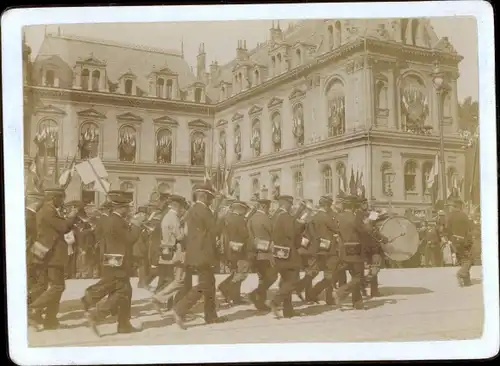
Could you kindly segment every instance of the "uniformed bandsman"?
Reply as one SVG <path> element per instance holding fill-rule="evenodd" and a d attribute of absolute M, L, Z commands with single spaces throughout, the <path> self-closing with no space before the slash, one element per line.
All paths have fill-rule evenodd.
<path fill-rule="evenodd" d="M 137 287 L 140 288 L 149 289 L 149 285 L 152 279 L 151 277 L 150 270 L 151 266 L 149 260 L 149 255 L 151 243 L 153 241 L 157 242 L 160 236 L 160 229 L 157 227 L 150 231 L 146 229 L 142 230 L 138 240 L 134 243 L 133 252 L 135 263 L 138 273 L 138 282 Z M 148 209 L 146 205 L 141 205 L 138 209 L 136 214 L 140 213 L 147 217 L 148 215 Z"/>
<path fill-rule="evenodd" d="M 204 296 L 204 317 L 207 324 L 225 321 L 224 317 L 218 317 L 216 310 L 215 301 L 216 289 L 215 285 L 214 266 L 218 265 L 218 258 L 216 244 L 216 219 L 210 207 L 215 195 L 213 188 L 208 184 L 195 186 L 194 194 L 197 202 L 191 207 L 186 218 L 186 228 L 187 232 L 186 243 L 186 253 L 185 264 L 198 273 L 198 284 L 190 289 L 183 298 L 174 305 L 174 314 L 175 320 L 179 327 L 186 329 L 184 323 L 184 317 L 191 308 Z"/>
<path fill-rule="evenodd" d="M 248 220 L 247 225 L 249 233 L 249 258 L 252 262 L 258 276 L 259 280 L 257 288 L 249 294 L 249 299 L 258 310 L 266 310 L 270 309 L 265 304 L 267 297 L 267 292 L 271 285 L 277 280 L 278 274 L 274 265 L 274 261 L 272 253 L 272 224 L 269 212 L 272 201 L 265 199 L 259 199 L 257 202 L 257 210 Z"/>
<path fill-rule="evenodd" d="M 334 282 L 334 287 L 337 288 L 341 287 L 347 283 L 347 277 L 346 270 L 343 270 L 339 267 Z M 344 195 L 338 194 L 335 199 L 333 216 L 335 220 L 338 215 L 342 212 L 343 212 L 343 205 Z"/>
<path fill-rule="evenodd" d="M 358 197 L 356 204 L 355 213 L 358 217 L 358 221 L 368 224 L 368 215 L 369 217 L 368 202 L 365 197 Z M 369 263 L 368 263 L 371 259 L 371 255 L 365 251 L 371 246 L 372 239 L 370 235 L 364 234 L 360 234 L 360 238 L 361 244 L 364 250 L 365 262 L 365 268 L 369 268 Z M 361 291 L 363 296 L 367 296 L 366 288 L 369 282 L 366 277 L 364 270 L 361 275 Z"/>
<path fill-rule="evenodd" d="M 46 290 L 46 283 L 42 282 L 43 278 L 44 277 L 39 275 L 44 272 L 44 266 L 37 261 L 32 261 L 31 248 L 37 238 L 37 231 L 36 214 L 42 206 L 44 201 L 44 197 L 43 193 L 30 193 L 28 197 L 26 208 L 26 252 L 27 274 L 27 295 L 28 305 L 42 293 Z"/>
<path fill-rule="evenodd" d="M 338 247 L 340 240 L 338 225 L 333 216 L 331 207 L 333 201 L 331 197 L 327 196 L 322 196 L 319 202 L 319 209 L 312 219 L 311 223 L 310 250 L 313 255 L 313 264 L 309 266 L 314 269 L 316 275 L 322 270 L 324 274 L 323 279 L 314 285 L 310 294 L 312 300 L 316 302 L 318 297 L 322 291 L 326 290 L 325 300 L 328 305 L 333 305 L 334 301 L 332 296 L 334 283 L 336 280 L 335 276 L 338 272 L 338 267 L 340 263 L 339 258 Z"/>
<path fill-rule="evenodd" d="M 470 269 L 472 265 L 472 245 L 471 238 L 470 221 L 466 213 L 462 211 L 463 204 L 460 199 L 455 199 L 453 202 L 453 207 L 446 218 L 445 233 L 452 244 L 456 254 L 457 260 L 460 264 L 460 268 L 456 275 L 460 286 L 471 286 Z"/>
<path fill-rule="evenodd" d="M 169 267 L 173 275 L 173 279 L 164 287 L 158 290 L 151 300 L 157 311 L 162 313 L 165 305 L 175 296 L 177 292 L 183 288 L 185 276 L 184 263 L 185 252 L 184 245 L 185 230 L 183 225 L 180 220 L 184 215 L 186 206 L 186 201 L 182 196 L 176 195 L 171 195 L 169 201 L 169 209 L 161 221 L 161 241 L 158 263 L 159 266 Z"/>
<path fill-rule="evenodd" d="M 379 289 L 378 276 L 383 258 L 383 252 L 381 244 L 386 239 L 379 231 L 377 227 L 377 223 L 386 219 L 388 215 L 380 211 L 373 220 L 368 217 L 366 221 L 370 235 L 366 236 L 366 244 L 364 251 L 369 268 L 368 274 L 366 280 L 370 287 L 370 297 L 376 297 L 380 296 Z"/>
<path fill-rule="evenodd" d="M 293 196 L 283 195 L 278 198 L 279 203 L 279 207 L 273 218 L 273 255 L 276 267 L 281 277 L 281 284 L 279 289 L 272 300 L 265 304 L 270 307 L 276 317 L 279 317 L 278 310 L 278 306 L 283 304 L 283 317 L 290 318 L 296 315 L 293 308 L 292 301 L 292 292 L 294 292 L 300 279 L 299 273 L 302 263 L 301 258 L 297 250 L 298 243 L 297 242 L 298 233 L 304 228 L 297 224 L 296 219 L 290 213 L 293 203 Z"/>
<path fill-rule="evenodd" d="M 98 324 L 111 314 L 117 312 L 117 333 L 133 333 L 141 330 L 131 325 L 131 308 L 132 288 L 130 282 L 130 277 L 133 271 L 133 246 L 140 234 L 140 226 L 145 219 L 145 215 L 141 216 L 136 215 L 130 224 L 126 219 L 130 210 L 131 199 L 121 191 L 109 191 L 108 195 L 113 208 L 112 212 L 104 229 L 105 241 L 103 271 L 103 281 L 109 282 L 110 291 L 105 301 L 88 313 L 88 326 L 99 336 Z"/>
<path fill-rule="evenodd" d="M 31 248 L 31 256 L 33 261 L 39 263 L 43 268 L 41 283 L 46 283 L 48 286 L 45 291 L 38 296 L 30 305 L 30 314 L 29 318 L 30 322 L 37 330 L 50 329 L 56 329 L 59 324 L 57 318 L 60 300 L 65 288 L 65 268 L 68 258 L 68 244 L 65 237 L 72 229 L 77 217 L 77 212 L 75 209 L 64 218 L 60 213 L 65 197 L 65 193 L 64 189 L 58 188 L 45 189 L 45 202 L 36 215 L 37 231 L 37 238 Z"/>

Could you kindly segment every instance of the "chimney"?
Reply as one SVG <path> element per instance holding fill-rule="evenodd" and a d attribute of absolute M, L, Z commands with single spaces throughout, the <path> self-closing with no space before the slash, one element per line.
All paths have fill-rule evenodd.
<path fill-rule="evenodd" d="M 241 61 L 249 59 L 248 58 L 248 52 L 246 48 L 246 39 L 245 41 L 241 40 L 238 40 L 238 43 L 236 52 L 236 56 L 237 60 Z"/>
<path fill-rule="evenodd" d="M 270 30 L 270 38 L 271 42 L 277 42 L 282 41 L 283 37 L 283 34 L 279 24 L 279 19 L 277 23 L 277 28 L 274 27 L 274 20 L 273 20 L 271 29 Z"/>
<path fill-rule="evenodd" d="M 220 69 L 217 61 L 215 61 L 211 63 L 210 68 L 210 77 L 212 81 L 216 80 L 218 78 Z"/>
<path fill-rule="evenodd" d="M 202 79 L 204 76 L 205 71 L 206 67 L 206 54 L 204 48 L 204 43 L 200 43 L 199 49 L 197 57 L 197 75 L 196 75 L 198 79 Z"/>

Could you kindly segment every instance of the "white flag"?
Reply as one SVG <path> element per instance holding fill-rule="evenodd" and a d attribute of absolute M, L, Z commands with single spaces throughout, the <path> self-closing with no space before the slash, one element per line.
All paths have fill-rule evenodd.
<path fill-rule="evenodd" d="M 100 178 L 104 178 L 108 175 L 104 166 L 99 158 L 94 158 L 80 163 L 75 166 L 75 167 L 82 180 L 83 184 L 88 184 L 94 181 L 98 181 Z"/>
<path fill-rule="evenodd" d="M 430 172 L 429 176 L 427 180 L 427 188 L 432 188 L 432 185 L 433 187 L 435 181 L 437 181 L 439 172 L 439 156 L 440 155 L 436 154 L 434 164 Z"/>

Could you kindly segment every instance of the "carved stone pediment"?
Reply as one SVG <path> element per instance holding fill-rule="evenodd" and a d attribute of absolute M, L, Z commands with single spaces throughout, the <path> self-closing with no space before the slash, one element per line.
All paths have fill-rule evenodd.
<path fill-rule="evenodd" d="M 95 119 L 105 119 L 106 117 L 107 116 L 100 112 L 92 108 L 88 109 L 87 109 L 77 112 L 78 117 L 84 118 Z"/>
<path fill-rule="evenodd" d="M 211 127 L 211 125 L 205 121 L 204 121 L 200 119 L 196 119 L 196 120 L 191 121 L 188 123 L 188 127 L 190 128 L 205 129 L 210 129 Z"/>
<path fill-rule="evenodd" d="M 455 54 L 457 53 L 455 49 L 451 43 L 449 41 L 448 37 L 443 37 L 437 42 L 433 48 L 436 50 L 443 52 L 451 53 Z"/>
<path fill-rule="evenodd" d="M 119 80 L 122 79 L 126 78 L 129 79 L 136 79 L 137 77 L 130 69 L 122 75 L 119 79 Z"/>
<path fill-rule="evenodd" d="M 35 110 L 35 113 L 36 115 L 40 114 L 55 115 L 66 115 L 66 112 L 63 110 L 59 108 L 49 104 L 50 105 L 42 106 L 40 107 Z"/>
<path fill-rule="evenodd" d="M 289 99 L 292 100 L 296 100 L 301 99 L 305 96 L 306 92 L 298 88 L 294 88 L 290 95 L 289 94 Z"/>
<path fill-rule="evenodd" d="M 277 97 L 272 97 L 270 101 L 268 102 L 267 107 L 269 108 L 273 108 L 282 105 L 283 101 L 284 100 Z"/>
<path fill-rule="evenodd" d="M 218 121 L 216 126 L 219 127 L 225 126 L 229 123 L 227 122 L 229 121 L 225 120 L 222 119 Z"/>
<path fill-rule="evenodd" d="M 125 122 L 142 123 L 144 119 L 130 112 L 126 112 L 126 113 L 116 116 L 117 121 L 121 122 Z"/>
<path fill-rule="evenodd" d="M 232 121 L 236 121 L 242 119 L 244 117 L 240 112 L 239 114 L 238 112 L 234 114 L 232 118 Z"/>
<path fill-rule="evenodd" d="M 174 127 L 176 127 L 179 125 L 177 121 L 174 119 L 168 116 L 163 116 L 153 120 L 154 123 L 157 124 L 166 125 Z"/>
<path fill-rule="evenodd" d="M 103 67 L 107 65 L 105 61 L 100 60 L 97 58 L 91 53 L 90 56 L 89 56 L 85 58 L 80 58 L 76 63 L 88 65 L 97 66 Z"/>
<path fill-rule="evenodd" d="M 202 88 L 206 86 L 203 82 L 199 81 L 196 81 L 189 86 L 192 88 L 199 87 L 203 87 Z"/>
<path fill-rule="evenodd" d="M 251 116 L 257 114 L 261 113 L 263 109 L 262 107 L 255 105 L 253 105 L 249 110 L 248 114 Z"/>

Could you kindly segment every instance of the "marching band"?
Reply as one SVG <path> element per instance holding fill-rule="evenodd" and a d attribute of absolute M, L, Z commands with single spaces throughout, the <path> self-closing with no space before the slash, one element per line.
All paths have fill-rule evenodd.
<path fill-rule="evenodd" d="M 30 195 L 26 206 L 28 313 L 29 325 L 39 331 L 59 328 L 57 316 L 65 282 L 64 268 L 75 241 L 81 240 L 81 232 L 91 231 L 94 236 L 96 259 L 99 265 L 100 280 L 85 290 L 81 302 L 90 329 L 99 336 L 99 325 L 109 316 L 116 315 L 118 333 L 134 333 L 142 330 L 131 323 L 132 289 L 130 278 L 134 276 L 134 267 L 139 266 L 139 286 L 148 289 L 154 277 L 159 276 L 158 286 L 150 298 L 151 306 L 163 316 L 168 309 L 180 329 L 186 329 L 186 316 L 197 302 L 203 298 L 205 323 L 209 324 L 227 321 L 217 313 L 216 296 L 218 290 L 229 307 L 246 302 L 241 292 L 241 285 L 252 271 L 258 275 L 258 286 L 248 294 L 248 299 L 258 312 L 270 312 L 277 318 L 301 315 L 293 309 L 292 294 L 296 294 L 307 304 L 319 303 L 322 292 L 326 303 L 336 309 L 350 293 L 353 310 L 365 309 L 366 288 L 370 288 L 370 297 L 378 297 L 378 274 L 384 258 L 393 256 L 398 251 L 410 257 L 416 254 L 419 243 L 405 245 L 413 240 L 408 227 L 400 233 L 390 231 L 384 223 L 392 216 L 386 213 L 370 210 L 366 198 L 354 196 L 321 197 L 316 208 L 306 199 L 297 203 L 294 197 L 285 194 L 276 198 L 280 207 L 271 214 L 271 201 L 266 199 L 247 202 L 219 195 L 207 182 L 194 187 L 192 204 L 180 195 L 163 196 L 138 213 L 131 212 L 131 198 L 121 191 L 108 191 L 107 200 L 93 217 L 86 214 L 81 203 L 64 204 L 65 192 L 62 188 L 46 189 L 43 195 Z M 426 246 L 449 241 L 460 264 L 457 277 L 460 286 L 470 286 L 472 228 L 469 218 L 462 210 L 462 201 L 456 200 L 451 211 L 434 228 L 424 227 L 419 236 Z M 222 262 L 230 269 L 230 273 L 216 288 L 215 269 Z M 268 299 L 268 290 L 280 277 L 278 292 Z M 312 284 L 321 271 L 324 278 Z M 192 284 L 193 274 L 198 276 L 197 285 Z"/>

